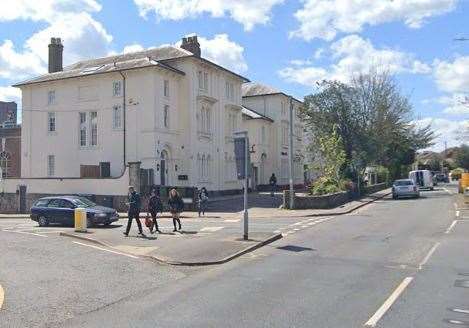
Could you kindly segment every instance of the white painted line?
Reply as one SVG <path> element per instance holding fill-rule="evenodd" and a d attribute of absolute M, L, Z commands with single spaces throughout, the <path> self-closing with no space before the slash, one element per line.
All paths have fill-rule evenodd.
<path fill-rule="evenodd" d="M 4 229 L 1 231 L 15 233 L 20 234 L 31 235 L 41 237 L 48 237 L 45 235 L 43 235 L 35 233 L 20 231 L 10 230 Z"/>
<path fill-rule="evenodd" d="M 456 212 L 456 217 L 459 217 L 460 216 L 460 212 L 458 209 Z"/>
<path fill-rule="evenodd" d="M 291 226 L 295 226 L 300 225 L 303 223 L 301 222 L 297 222 L 293 224 L 291 224 Z"/>
<path fill-rule="evenodd" d="M 453 220 L 453 221 L 446 231 L 445 230 L 445 234 L 449 234 L 454 227 L 458 222 L 458 220 Z"/>
<path fill-rule="evenodd" d="M 300 231 L 302 229 L 296 228 L 292 230 L 296 231 Z"/>
<path fill-rule="evenodd" d="M 5 295 L 3 287 L 0 284 L 0 309 L 1 311 L 4 301 L 4 295 Z"/>
<path fill-rule="evenodd" d="M 119 252 L 103 248 L 96 246 L 83 243 L 74 241 L 73 243 L 80 245 L 89 247 L 100 250 L 115 254 L 125 256 L 136 259 L 140 259 L 136 256 Z"/>
<path fill-rule="evenodd" d="M 309 226 L 307 225 L 302 225 L 301 228 L 307 228 Z"/>
<path fill-rule="evenodd" d="M 199 230 L 202 232 L 213 232 L 218 231 L 224 228 L 225 227 L 205 227 Z"/>
<path fill-rule="evenodd" d="M 458 309 L 456 308 L 454 309 L 450 309 L 454 312 L 465 314 L 469 314 L 469 310 Z"/>
<path fill-rule="evenodd" d="M 419 266 L 419 270 L 421 270 L 424 265 L 425 265 L 436 250 L 440 244 L 440 242 L 437 242 L 430 250 L 425 257 L 420 263 Z"/>
<path fill-rule="evenodd" d="M 230 222 L 235 223 L 236 222 L 240 222 L 240 219 L 225 219 L 224 222 Z"/>
<path fill-rule="evenodd" d="M 391 307 L 398 298 L 407 287 L 413 279 L 413 277 L 406 277 L 383 304 L 376 312 L 365 324 L 366 327 L 375 327 L 378 322 Z"/>
<path fill-rule="evenodd" d="M 281 233 L 281 230 L 275 230 L 274 233 Z"/>

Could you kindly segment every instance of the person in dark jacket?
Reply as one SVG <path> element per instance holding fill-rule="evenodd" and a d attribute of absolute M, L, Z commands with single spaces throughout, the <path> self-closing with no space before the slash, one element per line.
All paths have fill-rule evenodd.
<path fill-rule="evenodd" d="M 178 231 L 176 224 L 177 222 L 180 230 L 181 230 L 180 212 L 181 214 L 182 210 L 183 212 L 184 204 L 183 200 L 179 194 L 176 189 L 171 189 L 170 194 L 169 192 L 168 206 L 173 218 L 174 232 Z"/>
<path fill-rule="evenodd" d="M 129 186 L 128 203 L 129 208 L 128 213 L 128 221 L 126 231 L 124 234 L 126 237 L 129 234 L 132 222 L 132 218 L 136 220 L 139 231 L 139 235 L 144 236 L 141 223 L 139 218 L 141 206 L 141 199 L 139 194 L 138 194 L 133 186 Z"/>
<path fill-rule="evenodd" d="M 202 215 L 205 215 L 206 207 L 207 209 L 208 199 L 208 192 L 206 188 L 204 186 L 200 191 L 198 195 L 198 216 L 200 217 L 202 212 Z"/>
<path fill-rule="evenodd" d="M 273 172 L 269 180 L 269 183 L 271 187 L 271 194 L 272 198 L 274 195 L 275 190 L 276 192 L 277 186 L 277 179 L 274 173 Z"/>
<path fill-rule="evenodd" d="M 147 218 L 150 214 L 152 218 L 152 225 L 150 228 L 150 233 L 158 232 L 161 233 L 158 226 L 157 219 L 157 214 L 158 212 L 162 213 L 163 211 L 163 205 L 161 201 L 160 197 L 155 189 L 152 189 L 148 202 L 147 214 Z M 154 232 L 153 230 L 154 227 Z"/>

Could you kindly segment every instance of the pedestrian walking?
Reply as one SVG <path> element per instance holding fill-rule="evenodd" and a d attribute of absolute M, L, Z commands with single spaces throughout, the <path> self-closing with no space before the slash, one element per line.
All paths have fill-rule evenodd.
<path fill-rule="evenodd" d="M 201 214 L 205 216 L 205 212 L 207 208 L 209 198 L 208 197 L 208 192 L 206 188 L 204 187 L 203 187 L 198 194 L 198 215 L 200 218 Z"/>
<path fill-rule="evenodd" d="M 141 204 L 141 199 L 139 194 L 138 194 L 133 186 L 129 186 L 128 203 L 127 203 L 129 207 L 128 214 L 128 221 L 126 230 L 124 233 L 125 236 L 128 236 L 131 226 L 132 222 L 132 218 L 136 220 L 139 231 L 139 235 L 144 236 L 145 236 L 143 232 L 142 227 L 139 216 L 140 216 Z"/>
<path fill-rule="evenodd" d="M 152 235 L 155 231 L 161 233 L 158 226 L 157 220 L 157 216 L 158 212 L 161 213 L 163 212 L 163 205 L 160 197 L 156 190 L 157 189 L 152 189 L 148 202 L 147 214 L 147 218 L 150 214 L 152 219 L 152 224 L 149 228 Z"/>
<path fill-rule="evenodd" d="M 274 197 L 274 192 L 276 191 L 277 187 L 277 179 L 274 173 L 273 172 L 269 180 L 269 183 L 271 187 L 271 197 Z"/>
<path fill-rule="evenodd" d="M 179 229 L 180 231 L 181 229 L 180 213 L 183 211 L 184 205 L 184 203 L 182 198 L 179 194 L 176 189 L 171 189 L 170 193 L 169 194 L 168 204 L 170 211 L 172 215 L 174 228 L 173 232 L 174 232 L 178 231 L 176 223 L 178 223 Z"/>

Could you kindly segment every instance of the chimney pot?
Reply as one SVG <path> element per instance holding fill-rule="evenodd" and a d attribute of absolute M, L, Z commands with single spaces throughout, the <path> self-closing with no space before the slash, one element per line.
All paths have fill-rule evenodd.
<path fill-rule="evenodd" d="M 50 44 L 48 45 L 49 51 L 49 56 L 48 69 L 49 73 L 51 73 L 58 72 L 63 70 L 63 46 L 60 38 L 55 38 L 54 36 L 51 40 Z"/>
<path fill-rule="evenodd" d="M 195 55 L 193 56 L 200 57 L 201 57 L 201 52 L 200 45 L 198 41 L 197 36 L 193 36 L 191 37 L 183 37 L 182 40 L 181 48 L 185 49 L 185 50 L 189 51 Z"/>

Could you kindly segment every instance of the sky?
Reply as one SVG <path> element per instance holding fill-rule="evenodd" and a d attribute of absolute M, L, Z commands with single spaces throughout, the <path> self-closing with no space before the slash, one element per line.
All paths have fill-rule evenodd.
<path fill-rule="evenodd" d="M 203 56 L 254 81 L 270 85 L 298 98 L 318 91 L 316 82 L 325 79 L 334 79 L 347 82 L 351 76 L 372 69 L 387 71 L 394 74 L 402 92 L 410 98 L 414 111 L 414 119 L 417 125 L 431 124 L 438 135 L 433 150 L 443 150 L 445 143 L 450 147 L 469 141 L 461 138 L 461 131 L 469 128 L 469 41 L 454 41 L 458 38 L 469 37 L 469 0 L 461 0 L 118 0 L 0 0 L 0 101 L 17 101 L 21 110 L 21 91 L 10 86 L 26 78 L 47 73 L 47 46 L 51 37 L 59 37 L 63 39 L 65 65 L 84 59 L 140 50 L 165 44 L 177 44 L 183 36 L 195 34 L 199 36 Z"/>

